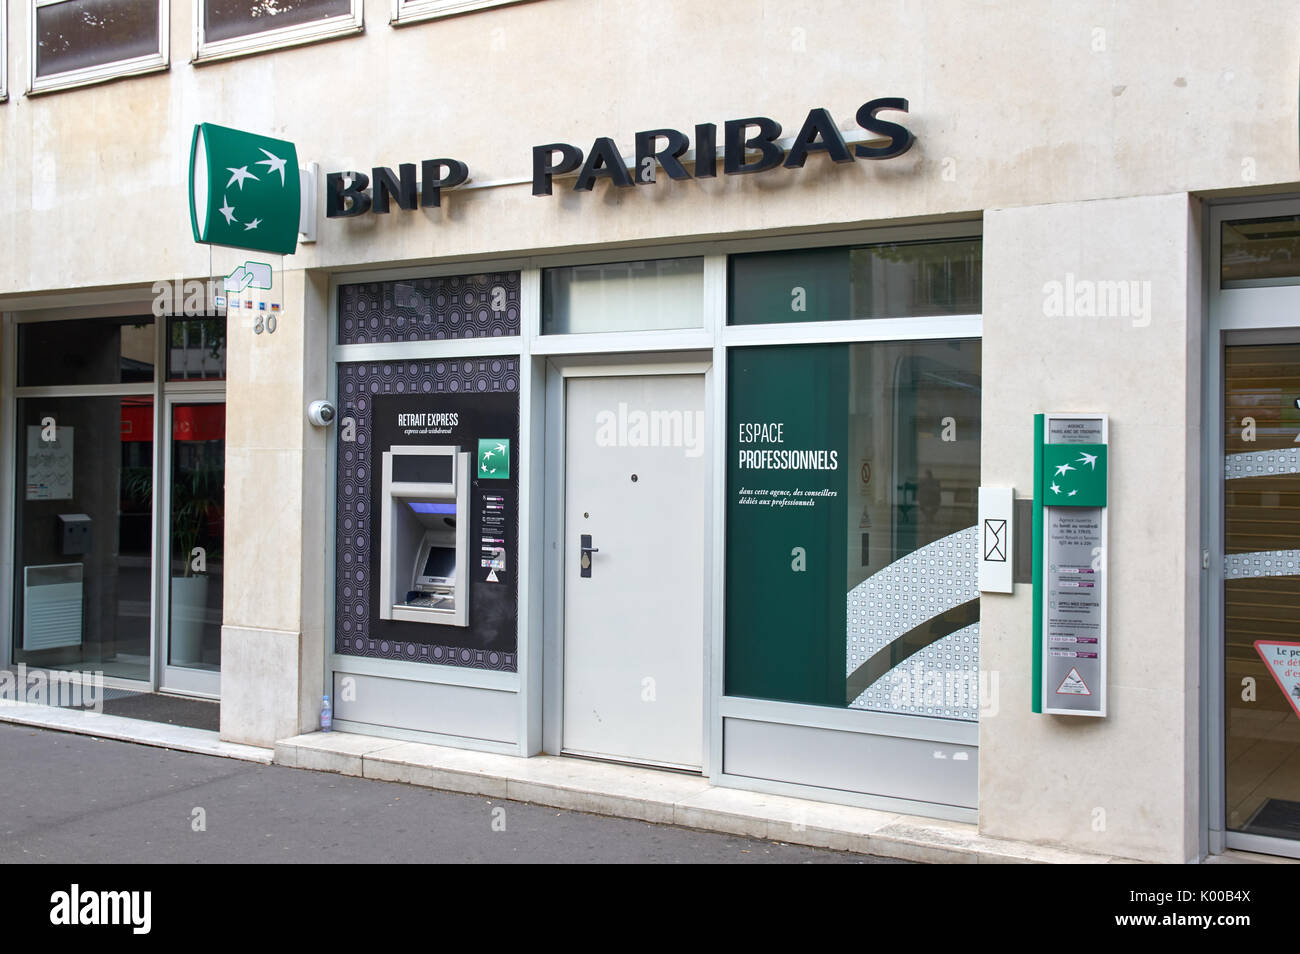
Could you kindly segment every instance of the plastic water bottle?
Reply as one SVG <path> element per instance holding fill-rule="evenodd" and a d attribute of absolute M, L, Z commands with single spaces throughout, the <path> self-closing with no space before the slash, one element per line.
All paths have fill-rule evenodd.
<path fill-rule="evenodd" d="M 332 709 L 329 695 L 325 694 L 322 701 L 320 717 L 320 725 L 321 731 L 327 732 L 332 731 Z"/>

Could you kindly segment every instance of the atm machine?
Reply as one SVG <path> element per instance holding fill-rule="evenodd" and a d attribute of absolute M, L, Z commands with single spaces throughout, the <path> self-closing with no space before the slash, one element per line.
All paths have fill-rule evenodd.
<path fill-rule="evenodd" d="M 382 517 L 380 563 L 380 618 L 464 627 L 468 625 L 469 562 L 467 545 L 470 520 L 468 499 L 470 455 L 455 446 L 393 446 L 382 455 Z"/>

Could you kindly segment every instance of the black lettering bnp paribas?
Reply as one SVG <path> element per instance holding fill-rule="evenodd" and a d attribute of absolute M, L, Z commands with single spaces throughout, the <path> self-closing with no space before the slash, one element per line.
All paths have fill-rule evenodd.
<path fill-rule="evenodd" d="M 909 150 L 915 136 L 904 126 L 878 118 L 880 111 L 909 111 L 906 98 L 880 98 L 864 103 L 855 114 L 856 124 L 874 135 L 871 142 L 848 146 L 828 109 L 812 108 L 787 150 L 779 143 L 783 128 L 777 121 L 762 116 L 726 121 L 723 126 L 723 173 L 729 175 L 756 173 L 778 167 L 802 168 L 810 155 L 823 152 L 832 163 L 849 163 L 859 159 L 878 160 L 898 157 Z M 611 138 L 598 137 L 587 152 L 563 141 L 533 147 L 532 190 L 534 196 L 552 195 L 554 177 L 577 173 L 573 186 L 574 191 L 591 191 L 598 180 L 607 179 L 616 187 L 624 188 L 655 183 L 657 169 L 673 180 L 717 177 L 717 125 L 709 122 L 694 127 L 694 160 L 689 171 L 684 158 L 691 148 L 691 138 L 677 129 L 665 128 L 636 132 L 633 165 L 630 169 Z"/>
<path fill-rule="evenodd" d="M 402 210 L 441 206 L 441 191 L 466 183 L 469 176 L 468 166 L 458 159 L 425 159 L 420 165 L 418 182 L 416 164 L 401 163 L 396 174 L 389 167 L 373 167 L 371 176 L 358 172 L 338 172 L 326 174 L 326 216 L 330 218 L 358 216 L 370 211 L 380 214 L 388 213 L 393 202 Z"/>

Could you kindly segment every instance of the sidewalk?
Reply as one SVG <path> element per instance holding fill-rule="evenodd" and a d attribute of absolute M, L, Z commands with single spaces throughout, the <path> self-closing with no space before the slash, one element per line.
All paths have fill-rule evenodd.
<path fill-rule="evenodd" d="M 927 863 L 1125 863 L 1129 860 L 981 836 L 974 825 L 714 786 L 705 779 L 679 773 L 543 755 L 528 759 L 340 732 L 307 734 L 280 741 L 272 750 L 221 741 L 216 732 L 69 709 L 13 703 L 0 706 L 0 721 L 235 759 L 415 785 L 440 790 L 775 841 Z"/>

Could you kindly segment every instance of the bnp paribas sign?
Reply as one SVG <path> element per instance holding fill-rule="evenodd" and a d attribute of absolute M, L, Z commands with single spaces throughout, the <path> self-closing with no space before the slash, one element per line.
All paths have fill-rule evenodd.
<path fill-rule="evenodd" d="M 295 146 L 289 142 L 208 123 L 195 125 L 190 162 L 190 209 L 194 240 L 200 243 L 291 255 L 295 251 L 299 233 L 301 196 L 299 167 Z"/>

